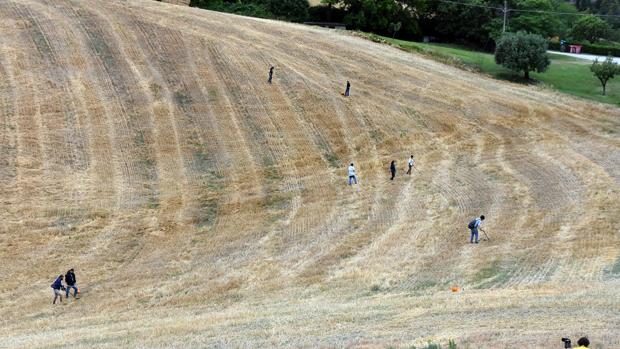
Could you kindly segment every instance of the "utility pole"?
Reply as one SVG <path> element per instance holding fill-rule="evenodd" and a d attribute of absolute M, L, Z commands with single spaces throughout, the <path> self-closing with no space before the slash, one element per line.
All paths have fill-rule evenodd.
<path fill-rule="evenodd" d="M 504 0 L 503 17 L 503 28 L 502 32 L 505 33 L 506 29 L 507 16 L 508 10 L 507 4 L 507 0 Z"/>

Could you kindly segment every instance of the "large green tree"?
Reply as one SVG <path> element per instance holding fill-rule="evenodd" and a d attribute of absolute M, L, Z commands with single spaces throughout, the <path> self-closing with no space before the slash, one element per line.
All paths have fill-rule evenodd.
<path fill-rule="evenodd" d="M 523 71 L 525 79 L 529 79 L 529 71 L 544 72 L 550 64 L 550 61 L 546 54 L 547 46 L 547 42 L 542 36 L 535 34 L 530 34 L 523 32 L 506 33 L 498 40 L 496 48 L 495 57 L 495 62 L 515 71 Z"/>
<path fill-rule="evenodd" d="M 544 12 L 515 12 L 510 14 L 509 29 L 514 32 L 523 31 L 540 35 L 546 38 L 563 34 L 565 30 L 563 23 L 558 15 Z M 556 11 L 559 4 L 553 0 L 516 0 L 512 6 L 517 10 L 536 11 Z"/>
<path fill-rule="evenodd" d="M 592 42 L 596 42 L 600 38 L 604 38 L 607 34 L 611 28 L 609 24 L 600 18 L 592 15 L 586 15 L 588 16 L 583 16 L 576 21 L 571 31 L 571 35 L 573 39 L 578 40 L 586 40 Z"/>
<path fill-rule="evenodd" d="M 496 11 L 487 7 L 496 7 L 500 6 L 499 1 L 477 0 L 464 0 L 469 5 L 463 5 L 452 2 L 429 2 L 430 8 L 423 18 L 423 25 L 425 34 L 436 36 L 445 41 L 450 41 L 485 47 L 493 43 L 492 38 L 501 35 L 501 29 L 502 25 L 501 20 Z"/>

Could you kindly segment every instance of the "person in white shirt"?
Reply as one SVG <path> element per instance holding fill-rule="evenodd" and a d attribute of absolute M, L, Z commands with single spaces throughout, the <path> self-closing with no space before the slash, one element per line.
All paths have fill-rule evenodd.
<path fill-rule="evenodd" d="M 408 169 L 407 174 L 410 175 L 411 175 L 412 170 L 414 163 L 413 155 L 412 154 L 409 160 L 408 158 Z"/>
<path fill-rule="evenodd" d="M 356 173 L 355 168 L 353 163 L 352 162 L 348 168 L 348 174 L 349 178 L 348 182 L 351 186 L 353 181 L 356 185 L 357 184 Z"/>

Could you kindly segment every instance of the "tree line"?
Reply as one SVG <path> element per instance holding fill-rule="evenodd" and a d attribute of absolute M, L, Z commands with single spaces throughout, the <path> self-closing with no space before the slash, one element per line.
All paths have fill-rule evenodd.
<path fill-rule="evenodd" d="M 452 1 L 436 0 L 322 0 L 321 6 L 310 6 L 307 0 L 192 0 L 190 4 L 192 6 L 250 16 L 300 22 L 308 21 L 323 22 L 338 22 L 346 24 L 348 28 L 405 39 L 420 40 L 423 36 L 434 37 L 440 41 L 464 44 L 493 51 L 496 41 L 500 38 L 503 27 L 503 0 L 456 0 Z M 577 0 L 573 3 L 562 0 L 508 0 L 507 31 L 513 32 L 524 31 L 547 38 L 557 37 L 574 41 L 586 41 L 595 43 L 602 39 L 614 42 L 620 40 L 620 17 L 598 17 L 594 15 L 620 15 L 620 0 Z"/>

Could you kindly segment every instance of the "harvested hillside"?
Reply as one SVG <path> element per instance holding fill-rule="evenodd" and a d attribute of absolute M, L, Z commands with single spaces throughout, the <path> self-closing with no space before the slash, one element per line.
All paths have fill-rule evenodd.
<path fill-rule="evenodd" d="M 459 345 L 478 348 L 559 347 L 559 337 L 588 335 L 594 344 L 617 348 L 620 323 L 620 109 L 578 100 L 537 88 L 499 82 L 335 31 L 209 12 L 151 1 L 42 0 L 2 0 L 0 4 L 0 258 L 1 348 L 207 347 L 399 347 L 454 338 Z M 75 268 L 83 299 L 52 307 L 51 281 L 70 267 Z M 468 243 L 467 221 L 484 212 L 490 240 L 474 246 Z M 358 169 L 360 185 L 346 186 L 346 166 L 353 161 Z M 412 176 L 404 175 L 405 161 L 414 153 L 417 167 Z M 396 180 L 389 181 L 389 161 L 397 160 Z M 346 79 L 352 82 L 351 98 L 341 97 Z M 274 84 L 266 84 L 268 66 L 275 65 Z M 449 292 L 457 284 L 462 292 Z"/>

